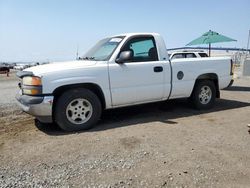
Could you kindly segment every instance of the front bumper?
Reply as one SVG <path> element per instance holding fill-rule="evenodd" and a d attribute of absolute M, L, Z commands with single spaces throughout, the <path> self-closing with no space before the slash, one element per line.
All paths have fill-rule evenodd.
<path fill-rule="evenodd" d="M 50 123 L 53 121 L 52 116 L 52 109 L 54 96 L 34 96 L 22 95 L 20 91 L 16 96 L 17 102 L 18 100 L 18 104 L 22 109 L 23 111 L 33 116 L 34 116 L 40 121 L 44 123 Z"/>

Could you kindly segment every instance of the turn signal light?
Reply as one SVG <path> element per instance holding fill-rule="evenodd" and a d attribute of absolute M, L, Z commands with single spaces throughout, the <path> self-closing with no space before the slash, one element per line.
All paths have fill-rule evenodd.
<path fill-rule="evenodd" d="M 23 94 L 30 95 L 36 95 L 41 94 L 41 89 L 37 88 L 33 88 L 31 89 L 24 89 L 22 90 Z"/>
<path fill-rule="evenodd" d="M 23 80 L 23 85 L 34 86 L 41 86 L 42 84 L 41 78 L 32 76 L 33 77 L 28 76 L 26 77 L 24 77 Z"/>

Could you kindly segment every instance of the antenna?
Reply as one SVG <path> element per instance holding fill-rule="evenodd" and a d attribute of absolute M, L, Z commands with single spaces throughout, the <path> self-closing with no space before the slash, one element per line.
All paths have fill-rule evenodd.
<path fill-rule="evenodd" d="M 79 59 L 78 54 L 79 49 L 79 45 L 77 44 L 76 56 L 76 60 L 78 60 Z"/>

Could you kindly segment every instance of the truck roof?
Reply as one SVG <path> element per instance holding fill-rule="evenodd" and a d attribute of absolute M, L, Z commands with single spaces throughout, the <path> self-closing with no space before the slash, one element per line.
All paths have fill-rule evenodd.
<path fill-rule="evenodd" d="M 205 51 L 201 50 L 193 50 L 185 51 L 187 50 L 183 51 L 173 51 L 171 52 L 171 51 L 170 49 L 169 52 L 170 52 L 173 53 L 171 54 L 180 53 L 207 53 Z"/>
<path fill-rule="evenodd" d="M 157 33 L 122 33 L 124 34 L 115 35 L 111 37 L 125 36 L 128 37 L 138 35 L 150 35 L 155 36 L 160 34 Z"/>

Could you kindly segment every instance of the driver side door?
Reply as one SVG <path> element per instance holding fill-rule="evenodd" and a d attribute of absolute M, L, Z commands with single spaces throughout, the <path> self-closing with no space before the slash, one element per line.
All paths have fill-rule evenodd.
<path fill-rule="evenodd" d="M 132 51 L 133 57 L 127 62 L 119 64 L 115 62 L 111 62 L 109 65 L 110 85 L 111 94 L 112 98 L 112 106 L 121 106 L 154 101 L 158 101 L 162 99 L 164 95 L 164 67 L 165 61 L 159 61 L 158 56 L 155 40 L 153 36 L 138 36 L 132 38 L 127 41 L 121 49 L 121 51 Z"/>

